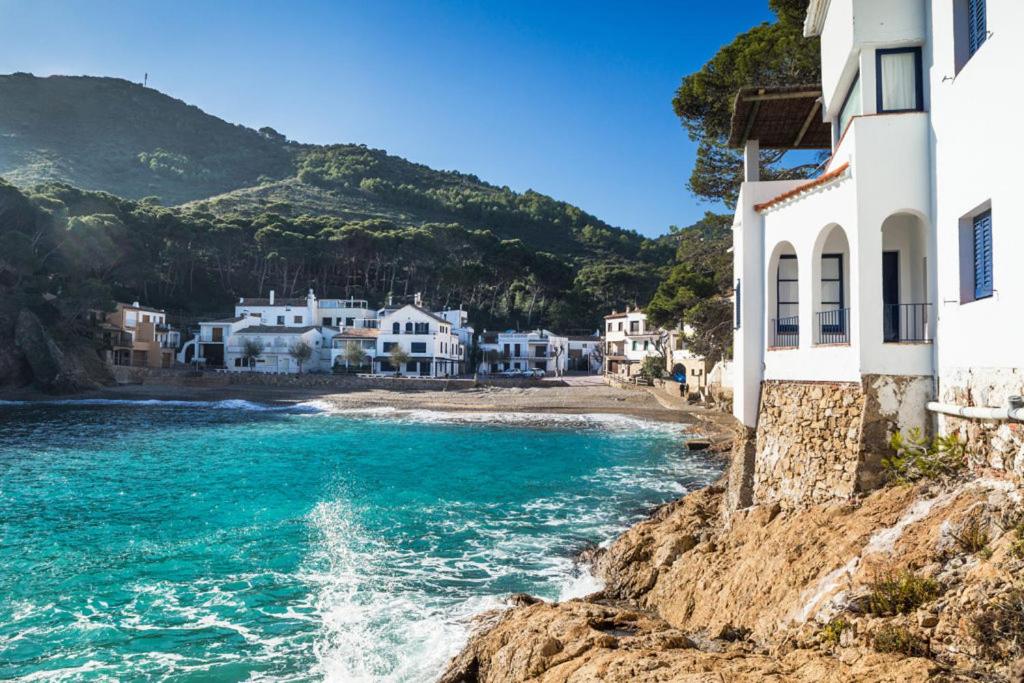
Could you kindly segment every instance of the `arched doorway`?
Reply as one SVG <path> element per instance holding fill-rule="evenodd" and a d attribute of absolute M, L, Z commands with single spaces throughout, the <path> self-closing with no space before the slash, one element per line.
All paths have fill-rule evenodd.
<path fill-rule="evenodd" d="M 795 249 L 790 242 L 780 242 L 773 251 L 767 271 L 768 279 L 766 286 L 767 297 L 768 335 L 768 348 L 794 348 L 799 346 L 799 288 L 798 261 Z"/>

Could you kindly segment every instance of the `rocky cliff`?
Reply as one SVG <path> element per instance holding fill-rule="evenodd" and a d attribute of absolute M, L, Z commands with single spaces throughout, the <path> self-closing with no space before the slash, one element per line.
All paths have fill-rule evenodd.
<path fill-rule="evenodd" d="M 0 389 L 30 386 L 48 393 L 64 394 L 93 389 L 113 381 L 109 370 L 99 357 L 89 338 L 71 336 L 57 341 L 35 313 L 22 309 L 17 315 L 0 315 Z"/>
<path fill-rule="evenodd" d="M 444 683 L 535 681 L 823 681 L 1024 680 L 1024 509 L 1018 484 L 993 472 L 966 479 L 884 488 L 860 499 L 790 509 L 765 504 L 723 515 L 724 488 L 713 486 L 664 506 L 650 519 L 630 529 L 595 560 L 595 573 L 606 583 L 603 592 L 556 605 L 526 599 L 507 611 L 484 616 L 471 642 L 443 676 Z"/>

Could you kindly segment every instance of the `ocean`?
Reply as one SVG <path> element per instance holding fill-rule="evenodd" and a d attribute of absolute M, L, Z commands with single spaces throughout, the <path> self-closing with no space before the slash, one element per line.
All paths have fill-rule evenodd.
<path fill-rule="evenodd" d="M 485 414 L 376 410 L 338 412 L 317 401 L 284 408 L 239 401 L 218 402 L 81 400 L 28 403 L 0 402 L 0 680 L 354 681 L 418 682 L 434 680 L 466 641 L 474 614 L 501 606 L 510 592 L 525 592 L 553 600 L 581 596 L 600 587 L 572 558 L 590 544 L 605 543 L 661 503 L 710 483 L 721 471 L 720 461 L 685 449 L 685 428 L 620 416 Z"/>

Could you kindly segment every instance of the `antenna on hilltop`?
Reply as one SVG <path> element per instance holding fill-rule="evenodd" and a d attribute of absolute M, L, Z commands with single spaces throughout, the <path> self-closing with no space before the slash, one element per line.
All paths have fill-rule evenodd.
<path fill-rule="evenodd" d="M 144 73 L 144 87 L 146 87 L 148 83 L 148 72 Z"/>

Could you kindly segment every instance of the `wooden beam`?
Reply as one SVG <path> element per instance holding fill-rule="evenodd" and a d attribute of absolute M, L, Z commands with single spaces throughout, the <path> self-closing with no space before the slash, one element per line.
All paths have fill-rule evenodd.
<path fill-rule="evenodd" d="M 806 91 L 799 91 L 791 93 L 764 93 L 763 91 L 756 95 L 747 96 L 742 98 L 744 102 L 752 102 L 793 99 L 801 99 L 811 97 L 821 97 L 821 90 L 808 90 Z"/>
<path fill-rule="evenodd" d="M 802 127 L 793 143 L 792 147 L 797 148 L 800 144 L 821 107 L 821 98 L 815 101 Z"/>
<path fill-rule="evenodd" d="M 746 143 L 746 142 L 755 122 L 761 103 L 756 101 L 748 114 L 743 135 L 741 139 L 741 143 Z"/>

